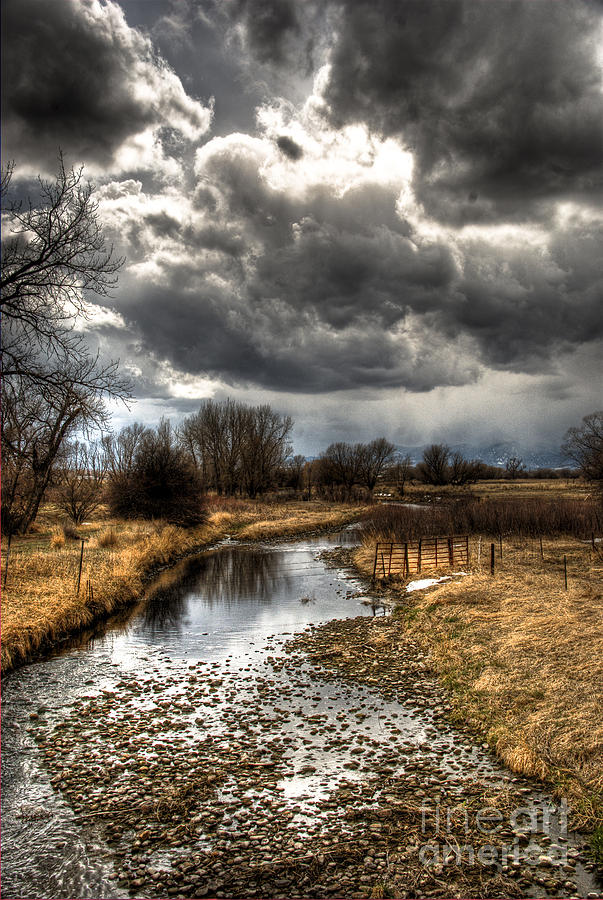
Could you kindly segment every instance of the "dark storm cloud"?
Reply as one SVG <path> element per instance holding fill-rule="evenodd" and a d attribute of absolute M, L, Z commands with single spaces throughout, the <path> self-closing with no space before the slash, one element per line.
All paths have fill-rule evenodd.
<path fill-rule="evenodd" d="M 277 138 L 276 143 L 280 150 L 289 158 L 293 160 L 298 160 L 302 158 L 303 154 L 303 150 L 300 145 L 296 143 L 293 139 L 286 135 L 282 135 Z"/>
<path fill-rule="evenodd" d="M 417 152 L 417 188 L 429 211 L 444 221 L 456 223 L 521 218 L 535 213 L 538 205 L 552 198 L 583 196 L 592 202 L 602 185 L 603 111 L 600 68 L 595 61 L 601 16 L 590 4 L 516 0 L 491 0 L 487 3 L 461 0 L 432 0 L 424 4 L 413 0 L 356 0 L 344 3 L 326 96 L 335 122 L 365 121 L 386 134 L 398 134 Z"/>
<path fill-rule="evenodd" d="M 429 213 L 450 224 L 522 219 L 548 215 L 548 201 L 566 197 L 581 197 L 592 203 L 600 202 L 603 179 L 603 103 L 600 62 L 596 58 L 600 43 L 601 5 L 585 2 L 566 3 L 555 0 L 425 0 L 335 0 L 322 6 L 337 11 L 328 82 L 325 90 L 326 114 L 335 126 L 362 121 L 384 135 L 398 135 L 416 155 L 415 188 Z M 261 41 L 250 41 L 250 48 L 263 57 L 270 51 L 270 33 Z M 246 0 L 247 22 L 253 19 L 254 0 Z"/>
<path fill-rule="evenodd" d="M 262 62 L 281 63 L 286 59 L 285 46 L 288 38 L 298 33 L 299 25 L 294 0 L 237 0 L 232 5 L 232 17 L 243 22 L 250 50 Z"/>
<path fill-rule="evenodd" d="M 203 134 L 209 125 L 210 112 L 186 94 L 178 77 L 155 55 L 150 41 L 137 31 L 128 27 L 118 5 L 74 0 L 7 0 L 3 4 L 3 144 L 5 153 L 17 157 L 17 163 L 27 162 L 44 168 L 61 146 L 71 159 L 111 169 L 117 152 L 127 139 L 151 129 L 169 126 L 191 137 Z"/>
<path fill-rule="evenodd" d="M 443 345 L 435 355 L 430 348 L 412 354 L 410 344 L 403 355 L 394 338 L 368 318 L 356 321 L 348 330 L 335 334 L 312 316 L 289 309 L 275 310 L 269 302 L 255 303 L 240 307 L 233 298 L 221 295 L 212 285 L 193 291 L 172 288 L 167 303 L 165 289 L 145 287 L 131 290 L 122 311 L 129 322 L 134 324 L 142 342 L 138 352 L 147 359 L 167 360 L 176 370 L 190 374 L 217 377 L 231 385 L 253 385 L 277 391 L 320 393 L 364 387 L 395 387 L 403 383 L 412 391 L 428 391 L 436 384 L 464 384 L 477 374 L 467 366 L 451 366 Z M 266 329 L 267 318 L 272 324 L 272 329 Z"/>
<path fill-rule="evenodd" d="M 599 301 L 603 293 L 603 263 L 595 251 L 602 236 L 578 217 L 568 220 L 547 249 L 530 243 L 516 227 L 508 237 L 466 236 L 448 244 L 442 239 L 426 238 L 396 214 L 397 188 L 369 183 L 350 189 L 341 198 L 323 185 L 296 194 L 274 187 L 262 173 L 269 144 L 242 135 L 214 140 L 199 153 L 198 175 L 201 185 L 211 184 L 211 205 L 193 207 L 192 219 L 183 218 L 178 234 L 171 234 L 172 219 L 157 236 L 157 225 L 167 221 L 160 213 L 136 217 L 132 226 L 136 239 L 161 269 L 160 286 L 154 289 L 146 279 L 126 286 L 120 311 L 143 337 L 145 348 L 156 359 L 167 359 L 178 371 L 221 378 L 230 384 L 254 384 L 272 390 L 322 393 L 335 390 L 401 387 L 417 392 L 475 381 L 481 365 L 504 371 L 531 373 L 552 371 L 560 351 L 593 341 L 603 335 Z M 153 250 L 153 238 L 175 240 Z"/>

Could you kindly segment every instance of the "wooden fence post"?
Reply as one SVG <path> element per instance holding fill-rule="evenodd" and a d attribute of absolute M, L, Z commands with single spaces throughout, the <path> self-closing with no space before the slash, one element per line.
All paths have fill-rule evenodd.
<path fill-rule="evenodd" d="M 452 567 L 454 564 L 454 558 L 453 541 L 451 537 L 448 537 L 448 547 L 449 565 Z"/>
<path fill-rule="evenodd" d="M 435 540 L 435 567 L 437 570 L 438 564 L 438 539 L 436 535 Z"/>
<path fill-rule="evenodd" d="M 373 571 L 373 581 L 375 580 L 376 576 L 376 572 L 378 557 L 378 552 L 379 544 L 377 541 L 375 551 L 375 555 Z"/>
<path fill-rule="evenodd" d="M 564 578 L 565 590 L 569 589 L 568 588 L 567 569 L 567 557 L 568 556 L 564 555 Z"/>
<path fill-rule="evenodd" d="M 417 557 L 417 565 L 418 571 L 420 574 L 422 567 L 422 539 L 420 538 L 418 542 Z"/>
<path fill-rule="evenodd" d="M 388 576 L 391 576 L 391 569 L 393 553 L 393 543 L 394 542 L 390 543 L 390 552 L 389 561 L 388 572 Z"/>
<path fill-rule="evenodd" d="M 405 542 L 404 549 L 404 577 L 409 574 L 409 567 L 408 546 L 408 542 Z"/>
<path fill-rule="evenodd" d="M 490 569 L 492 577 L 495 573 L 495 544 L 491 542 L 490 565 Z"/>
<path fill-rule="evenodd" d="M 540 536 L 540 555 L 542 560 L 544 558 L 543 549 L 543 543 L 542 536 Z"/>
<path fill-rule="evenodd" d="M 76 595 L 79 595 L 80 586 L 82 569 L 84 547 L 85 539 L 81 539 L 81 549 L 79 565 L 78 577 L 77 582 Z"/>
<path fill-rule="evenodd" d="M 503 555 L 502 535 L 502 533 L 499 536 L 499 544 L 500 558 L 502 561 Z"/>
<path fill-rule="evenodd" d="M 11 544 L 12 533 L 9 533 L 8 538 L 8 543 L 6 555 L 5 564 L 3 575 L 3 588 L 6 588 L 6 583 L 8 571 L 9 560 Z"/>

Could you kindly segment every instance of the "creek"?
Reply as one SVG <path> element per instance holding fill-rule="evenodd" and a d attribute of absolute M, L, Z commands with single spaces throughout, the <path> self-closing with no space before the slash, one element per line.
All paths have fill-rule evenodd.
<path fill-rule="evenodd" d="M 393 773 L 406 757 L 431 786 L 443 778 L 452 785 L 476 778 L 496 786 L 519 782 L 487 752 L 431 716 L 428 686 L 417 684 L 417 698 L 383 700 L 376 687 L 316 678 L 315 667 L 302 659 L 286 666 L 282 656 L 286 643 L 302 630 L 336 619 L 383 616 L 387 612 L 350 570 L 328 564 L 323 552 L 357 543 L 357 532 L 350 527 L 340 533 L 279 544 L 246 545 L 227 542 L 160 575 L 140 605 L 48 658 L 18 669 L 4 679 L 2 710 L 2 896 L 6 898 L 84 898 L 168 896 L 255 896 L 243 877 L 225 889 L 229 865 L 268 864 L 272 855 L 303 854 L 332 833 L 348 835 L 340 820 L 341 796 L 363 790 L 367 781 Z M 186 787 L 186 779 L 207 770 L 217 773 L 217 793 L 181 824 L 175 804 L 172 826 L 160 835 L 132 826 L 131 808 L 157 806 L 161 790 Z M 565 875 L 574 879 L 565 896 L 594 896 L 597 886 L 578 855 L 579 836 L 570 835 L 566 843 L 575 856 Z M 318 896 L 345 895 L 350 871 L 315 890 Z M 557 808 L 544 793 L 531 785 L 522 788 L 539 810 Z M 211 874 L 198 875 L 186 859 L 213 852 Z M 108 804 L 117 813 L 112 834 L 98 826 L 98 811 Z M 367 879 L 382 877 L 385 855 L 369 856 Z M 288 896 L 296 885 L 282 878 L 274 882 L 275 895 Z M 526 895 L 545 897 L 542 879 Z M 310 873 L 300 883 L 311 894 Z"/>

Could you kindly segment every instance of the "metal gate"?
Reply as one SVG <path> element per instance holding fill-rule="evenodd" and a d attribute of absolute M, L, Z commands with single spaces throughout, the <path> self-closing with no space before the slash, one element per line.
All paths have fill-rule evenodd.
<path fill-rule="evenodd" d="M 469 536 L 456 536 L 421 538 L 415 541 L 397 542 L 378 542 L 376 545 L 373 572 L 373 579 L 395 575 L 405 577 L 410 574 L 446 567 L 467 566 L 469 561 Z"/>

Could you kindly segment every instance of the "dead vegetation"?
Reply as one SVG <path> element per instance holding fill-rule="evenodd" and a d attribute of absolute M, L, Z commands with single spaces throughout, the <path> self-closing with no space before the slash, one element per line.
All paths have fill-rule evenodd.
<path fill-rule="evenodd" d="M 483 499 L 467 496 L 417 508 L 407 504 L 378 505 L 373 507 L 365 527 L 366 541 L 401 541 L 437 535 L 468 534 L 497 535 L 521 535 L 530 537 L 549 536 L 565 534 L 583 538 L 603 532 L 603 504 L 599 498 L 576 499 L 541 497 L 517 497 L 512 494 L 506 497 Z"/>
<path fill-rule="evenodd" d="M 516 500 L 529 499 L 556 499 L 579 500 L 589 499 L 593 494 L 593 484 L 579 478 L 553 478 L 549 479 L 521 478 L 512 479 L 498 478 L 480 480 L 472 484 L 463 485 L 462 489 L 454 485 L 434 486 L 417 481 L 407 482 L 404 487 L 403 500 L 407 502 L 437 502 L 456 497 L 461 493 L 468 498 L 492 499 L 512 497 Z M 384 479 L 378 486 L 378 491 L 397 498 L 398 494 L 395 483 Z"/>

